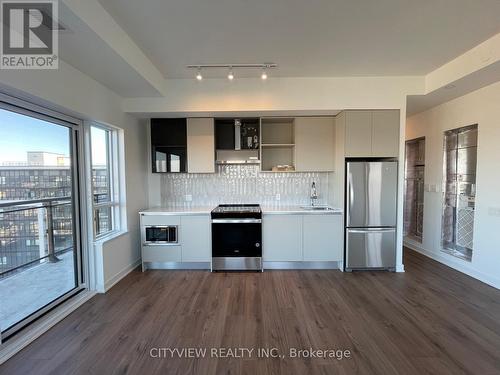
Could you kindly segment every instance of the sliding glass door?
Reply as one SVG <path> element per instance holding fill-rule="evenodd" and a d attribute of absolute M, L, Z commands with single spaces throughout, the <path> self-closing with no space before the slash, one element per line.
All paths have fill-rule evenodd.
<path fill-rule="evenodd" d="M 56 118 L 42 113 L 0 102 L 0 329 L 4 340 L 55 306 L 81 290 L 83 282 L 81 260 L 78 178 L 78 137 L 79 125 Z"/>

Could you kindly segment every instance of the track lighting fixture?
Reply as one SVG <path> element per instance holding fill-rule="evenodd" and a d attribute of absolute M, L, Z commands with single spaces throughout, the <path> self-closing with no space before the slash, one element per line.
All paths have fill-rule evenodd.
<path fill-rule="evenodd" d="M 276 68 L 278 64 L 272 63 L 264 63 L 260 64 L 206 64 L 188 65 L 187 68 L 190 69 L 197 69 L 196 79 L 200 81 L 204 78 L 201 73 L 201 69 L 219 69 L 224 68 L 229 69 L 227 76 L 228 80 L 232 81 L 235 77 L 234 70 L 237 69 L 261 69 L 262 71 L 260 76 L 262 80 L 267 80 L 268 76 L 268 69 Z"/>

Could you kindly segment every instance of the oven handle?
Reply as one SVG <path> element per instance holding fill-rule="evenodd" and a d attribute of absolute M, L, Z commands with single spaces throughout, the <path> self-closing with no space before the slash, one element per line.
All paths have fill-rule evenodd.
<path fill-rule="evenodd" d="M 212 223 L 221 224 L 237 224 L 256 223 L 260 223 L 263 221 L 260 219 L 212 219 Z"/>

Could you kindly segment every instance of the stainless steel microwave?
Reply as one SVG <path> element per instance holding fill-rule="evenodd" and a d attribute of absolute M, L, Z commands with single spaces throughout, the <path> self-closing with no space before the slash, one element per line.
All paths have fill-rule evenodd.
<path fill-rule="evenodd" d="M 174 245 L 178 243 L 178 226 L 154 225 L 156 226 L 143 226 L 143 241 L 145 245 L 152 244 L 170 244 Z"/>

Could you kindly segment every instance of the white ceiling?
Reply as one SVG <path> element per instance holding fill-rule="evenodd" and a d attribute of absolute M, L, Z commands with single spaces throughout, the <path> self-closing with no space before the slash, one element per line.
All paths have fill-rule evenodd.
<path fill-rule="evenodd" d="M 261 0 L 98 0 L 167 78 L 192 78 L 195 73 L 184 68 L 187 64 L 210 63 L 245 63 L 276 62 L 279 66 L 270 76 L 335 76 L 420 75 L 428 73 L 500 31 L 500 0 Z M 255 72 L 235 73 L 251 77 Z M 71 54 L 79 51 L 65 51 L 66 57 Z M 215 72 L 219 77 L 226 72 Z"/>
<path fill-rule="evenodd" d="M 124 97 L 153 97 L 159 95 L 158 91 L 154 88 L 146 81 L 87 25 L 60 1 L 59 12 L 59 17 L 60 21 L 66 30 L 59 32 L 59 53 L 62 59 Z"/>
<path fill-rule="evenodd" d="M 411 95 L 407 97 L 407 109 L 406 113 L 408 117 L 434 107 L 438 105 L 459 97 L 476 90 L 491 84 L 500 80 L 500 62 L 497 62 L 488 66 L 454 82 L 454 83 L 438 89 L 426 95 Z"/>

